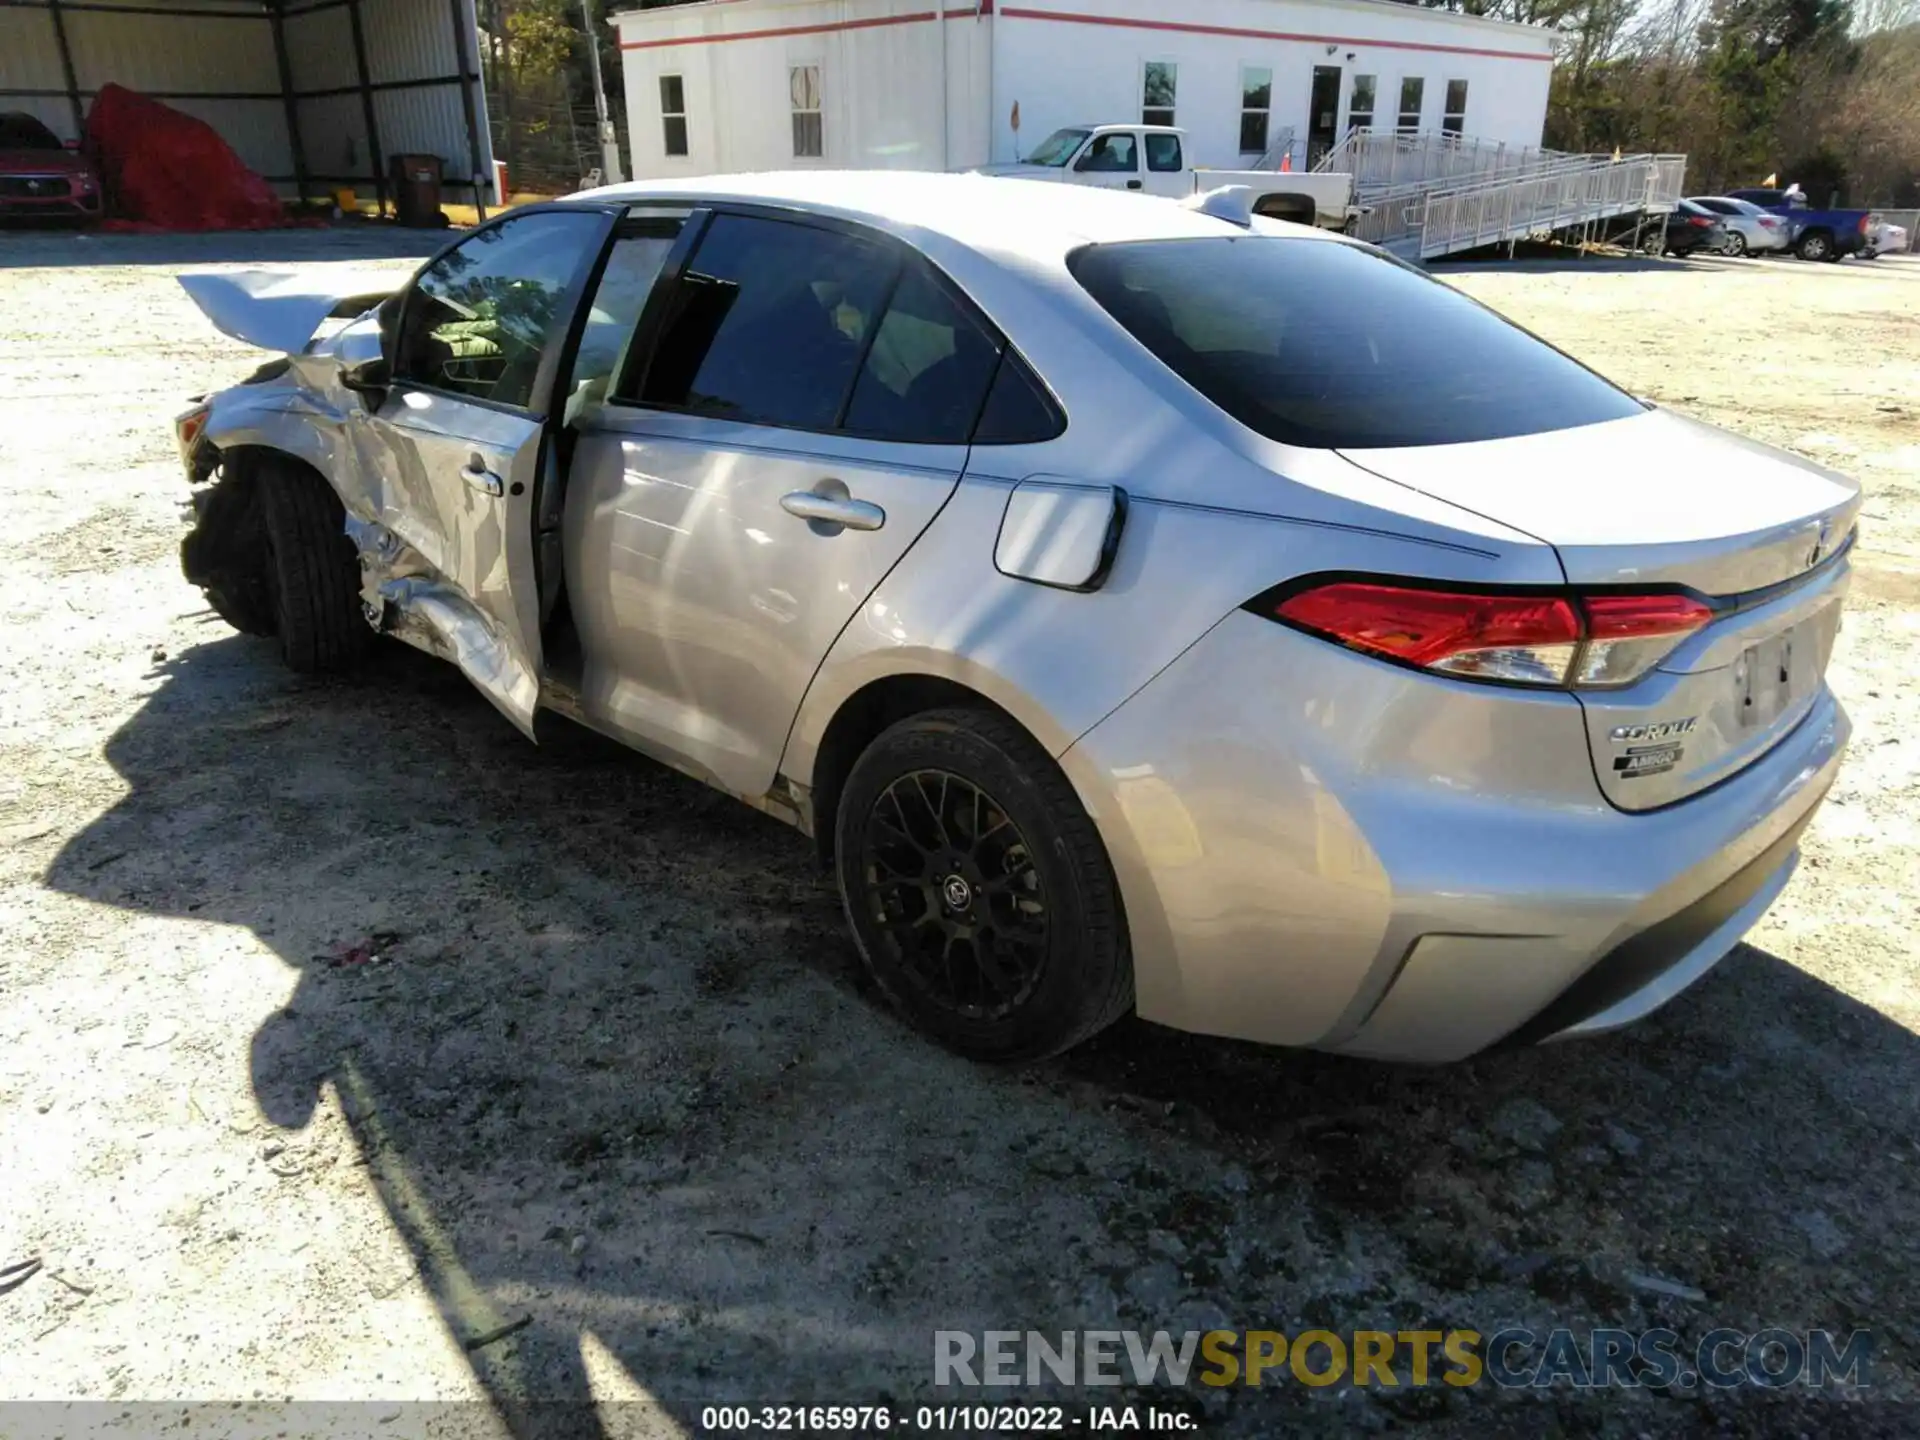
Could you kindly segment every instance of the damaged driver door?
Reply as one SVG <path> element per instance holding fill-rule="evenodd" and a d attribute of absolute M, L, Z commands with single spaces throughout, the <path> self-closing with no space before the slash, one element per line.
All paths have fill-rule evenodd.
<path fill-rule="evenodd" d="M 367 419 L 371 465 L 378 473 L 381 521 L 418 558 L 380 587 L 402 625 L 457 665 L 520 730 L 532 737 L 542 664 L 534 511 L 553 430 L 550 417 L 555 384 L 587 281 L 604 249 L 617 212 L 572 204 L 515 211 L 444 252 L 420 272 L 404 299 L 393 351 L 390 387 Z"/>

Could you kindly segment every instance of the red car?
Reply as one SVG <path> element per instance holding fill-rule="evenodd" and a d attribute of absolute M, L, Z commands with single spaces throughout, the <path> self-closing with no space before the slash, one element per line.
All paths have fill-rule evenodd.
<path fill-rule="evenodd" d="M 52 131 L 34 116 L 23 112 L 0 112 L 0 217 L 53 216 L 97 220 L 103 211 L 99 176 L 91 162 L 77 151 L 68 149 Z"/>

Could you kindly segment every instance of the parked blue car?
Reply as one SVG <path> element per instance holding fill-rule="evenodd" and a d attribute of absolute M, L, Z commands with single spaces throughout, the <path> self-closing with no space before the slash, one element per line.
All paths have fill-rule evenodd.
<path fill-rule="evenodd" d="M 1786 189 L 1766 188 L 1735 189 L 1725 193 L 1731 198 L 1746 200 L 1774 213 L 1787 217 L 1794 228 L 1792 248 L 1802 260 L 1833 261 L 1868 248 L 1869 212 L 1864 210 L 1812 209 L 1803 191 L 1791 187 Z"/>

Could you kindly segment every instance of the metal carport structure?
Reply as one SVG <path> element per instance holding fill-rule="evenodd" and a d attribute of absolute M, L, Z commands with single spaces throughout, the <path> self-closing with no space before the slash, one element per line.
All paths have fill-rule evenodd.
<path fill-rule="evenodd" d="M 284 191 L 305 198 L 337 186 L 369 187 L 385 207 L 387 156 L 398 153 L 439 155 L 448 187 L 484 206 L 491 191 L 492 160 L 473 0 L 0 0 L 0 110 L 28 110 L 67 138 L 80 135 L 89 99 L 111 81 L 165 102 L 211 124 L 248 165 Z"/>

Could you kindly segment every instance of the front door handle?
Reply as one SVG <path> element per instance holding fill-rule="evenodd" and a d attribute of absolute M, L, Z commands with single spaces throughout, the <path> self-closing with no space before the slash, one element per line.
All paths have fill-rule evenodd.
<path fill-rule="evenodd" d="M 786 512 L 816 525 L 864 531 L 878 530 L 885 524 L 885 512 L 880 506 L 844 495 L 824 494 L 817 491 L 795 491 L 782 496 L 779 504 Z"/>
<path fill-rule="evenodd" d="M 460 472 L 462 480 L 470 487 L 490 496 L 497 497 L 504 493 L 504 484 L 500 476 L 488 469 L 482 457 L 476 452 L 469 454 L 467 465 Z"/>

